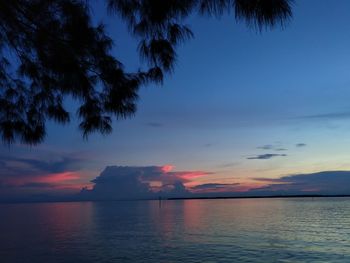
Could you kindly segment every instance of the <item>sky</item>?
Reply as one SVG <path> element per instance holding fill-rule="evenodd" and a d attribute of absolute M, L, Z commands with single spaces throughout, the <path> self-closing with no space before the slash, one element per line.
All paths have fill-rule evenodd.
<path fill-rule="evenodd" d="M 47 138 L 42 145 L 31 147 L 22 144 L 0 146 L 0 201 L 23 200 L 46 200 L 52 198 L 71 198 L 75 196 L 90 199 L 108 199 L 153 198 L 159 195 L 169 196 L 218 195 L 257 195 L 310 193 L 333 194 L 350 194 L 350 103 L 350 31 L 349 0 L 340 0 L 335 2 L 324 0 L 296 1 L 293 6 L 293 18 L 284 29 L 280 28 L 259 32 L 234 19 L 233 15 L 224 15 L 221 19 L 193 16 L 187 21 L 195 36 L 178 48 L 178 59 L 174 72 L 166 77 L 163 85 L 149 85 L 141 89 L 137 114 L 131 119 L 114 122 L 112 135 L 105 136 L 95 134 L 84 140 L 78 129 L 76 120 L 65 126 L 49 123 Z M 123 63 L 126 69 L 135 70 L 141 64 L 136 51 L 137 41 L 128 34 L 125 26 L 116 18 L 107 16 L 100 1 L 95 1 L 92 10 L 95 21 L 104 21 L 115 42 L 114 53 Z M 67 107 L 74 111 L 75 103 L 67 102 Z"/>

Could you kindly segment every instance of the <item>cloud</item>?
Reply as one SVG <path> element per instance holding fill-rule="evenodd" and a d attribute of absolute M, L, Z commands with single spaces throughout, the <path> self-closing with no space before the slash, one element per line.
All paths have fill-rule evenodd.
<path fill-rule="evenodd" d="M 163 123 L 155 122 L 148 122 L 144 124 L 147 126 L 157 128 L 163 127 L 165 125 Z"/>
<path fill-rule="evenodd" d="M 257 149 L 270 150 L 274 148 L 274 146 L 269 144 L 267 145 L 265 145 L 257 147 Z"/>
<path fill-rule="evenodd" d="M 287 151 L 289 149 L 283 148 L 276 148 L 275 151 Z"/>
<path fill-rule="evenodd" d="M 28 188 L 52 188 L 56 186 L 50 183 L 34 182 L 28 182 L 30 183 L 25 183 L 20 185 L 19 187 Z"/>
<path fill-rule="evenodd" d="M 9 185 L 20 186 L 27 185 L 31 183 L 39 183 L 55 185 L 62 183 L 66 183 L 66 182 L 79 179 L 80 177 L 79 173 L 75 172 L 62 172 L 60 173 L 56 173 L 39 175 L 35 176 L 28 176 L 21 178 L 10 178 L 13 180 L 5 180 L 3 181 Z"/>
<path fill-rule="evenodd" d="M 342 112 L 337 112 L 325 113 L 321 114 L 307 115 L 299 117 L 301 119 L 343 119 L 350 118 L 350 112 L 348 111 L 344 111 Z"/>
<path fill-rule="evenodd" d="M 266 150 L 282 151 L 286 151 L 287 150 L 286 148 L 282 148 L 280 145 L 280 144 L 275 145 L 271 144 L 265 144 L 267 145 L 258 146 L 257 149 Z"/>
<path fill-rule="evenodd" d="M 205 184 L 202 184 L 194 186 L 190 188 L 190 191 L 196 193 L 217 193 L 228 192 L 232 192 L 237 190 L 237 186 L 240 186 L 240 184 L 238 183 L 225 184 L 221 183 L 209 183 Z"/>
<path fill-rule="evenodd" d="M 1 155 L 0 158 L 1 167 L 0 168 L 0 177 L 22 177 L 31 175 L 32 176 L 45 174 L 58 173 L 64 172 L 68 170 L 73 171 L 78 170 L 82 161 L 80 158 L 72 156 L 55 156 L 54 158 L 45 160 L 44 157 L 40 161 L 39 159 L 19 157 Z"/>
<path fill-rule="evenodd" d="M 211 174 L 211 173 L 200 171 L 172 171 L 173 167 L 172 165 L 166 165 L 162 166 L 107 166 L 102 173 L 93 180 L 94 185 L 91 190 L 83 189 L 80 194 L 80 197 L 91 200 L 126 199 L 139 199 L 156 198 L 157 196 L 170 197 L 182 197 L 190 194 L 190 192 L 186 189 L 185 184 L 195 178 Z"/>
<path fill-rule="evenodd" d="M 8 200 L 16 199 L 20 197 L 24 199 L 30 200 L 30 196 L 34 194 L 54 194 L 72 192 L 76 191 L 81 188 L 81 176 L 80 171 L 84 159 L 73 154 L 48 154 L 42 153 L 40 158 L 32 158 L 10 155 L 0 154 L 0 201 L 5 199 Z"/>
<path fill-rule="evenodd" d="M 162 166 L 109 166 L 98 176 L 93 181 L 94 185 L 92 189 L 83 189 L 79 195 L 79 199 L 94 200 L 146 199 L 154 199 L 160 196 L 164 198 L 175 197 L 204 197 L 227 196 L 253 196 L 276 195 L 315 194 L 350 194 L 350 171 L 326 171 L 317 173 L 305 174 L 298 174 L 286 176 L 279 178 L 252 178 L 258 183 L 249 185 L 238 183 L 208 183 L 193 185 L 194 181 L 190 181 L 194 178 L 207 175 L 211 173 L 196 171 L 173 171 L 173 166 L 169 165 Z M 265 185 L 262 187 L 257 188 L 252 185 Z"/>
<path fill-rule="evenodd" d="M 229 163 L 225 163 L 217 165 L 218 168 L 227 168 L 236 166 L 240 163 L 236 162 L 227 162 Z"/>
<path fill-rule="evenodd" d="M 286 154 L 260 154 L 262 155 L 258 155 L 251 157 L 246 158 L 246 159 L 253 160 L 265 160 L 270 159 L 276 157 L 284 157 L 288 155 Z"/>
<path fill-rule="evenodd" d="M 298 143 L 294 146 L 299 147 L 304 147 L 308 145 L 304 143 L 303 143 Z"/>
<path fill-rule="evenodd" d="M 326 194 L 350 194 L 350 171 L 324 171 L 320 172 L 307 174 L 298 174 L 286 176 L 279 178 L 275 179 L 267 178 L 255 178 L 257 181 L 269 183 L 267 186 L 260 188 L 253 189 L 252 192 L 259 193 L 263 192 L 273 194 L 303 194 L 307 193 Z"/>

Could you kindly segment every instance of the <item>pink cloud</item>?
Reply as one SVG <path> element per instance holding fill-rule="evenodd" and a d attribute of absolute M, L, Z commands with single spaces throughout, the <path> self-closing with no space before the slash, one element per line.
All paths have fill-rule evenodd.
<path fill-rule="evenodd" d="M 80 179 L 81 175 L 77 172 L 72 172 L 66 171 L 68 172 L 55 173 L 33 176 L 24 176 L 20 178 L 13 178 L 9 177 L 4 180 L 4 182 L 8 185 L 16 186 L 20 186 L 25 185 L 31 183 L 52 184 L 52 185 L 65 183 Z"/>
<path fill-rule="evenodd" d="M 189 180 L 200 177 L 208 175 L 213 174 L 213 173 L 202 171 L 182 171 L 178 172 L 175 172 L 176 176 L 185 180 Z"/>
<path fill-rule="evenodd" d="M 209 175 L 214 173 L 203 171 L 173 171 L 174 166 L 172 165 L 165 165 L 160 168 L 160 173 L 156 174 L 156 176 L 152 176 L 152 177 L 147 179 L 149 179 L 155 181 L 161 182 L 164 184 L 171 184 L 177 181 L 179 181 L 183 183 L 188 183 L 192 181 L 197 178 Z"/>
<path fill-rule="evenodd" d="M 161 168 L 162 172 L 167 173 L 171 171 L 172 171 L 175 166 L 168 164 L 167 165 L 163 165 Z"/>
<path fill-rule="evenodd" d="M 39 182 L 48 183 L 61 183 L 74 180 L 80 179 L 80 177 L 79 173 L 75 172 L 63 172 L 61 173 L 56 173 L 47 175 L 37 178 L 38 183 Z"/>

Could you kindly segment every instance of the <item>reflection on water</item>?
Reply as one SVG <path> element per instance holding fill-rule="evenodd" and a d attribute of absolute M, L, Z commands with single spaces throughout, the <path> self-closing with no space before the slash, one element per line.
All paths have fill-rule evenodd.
<path fill-rule="evenodd" d="M 350 198 L 327 198 L 301 199 L 253 199 L 163 201 L 160 208 L 158 201 L 59 203 L 0 205 L 1 216 L 0 221 L 0 262 L 7 262 L 350 262 Z"/>

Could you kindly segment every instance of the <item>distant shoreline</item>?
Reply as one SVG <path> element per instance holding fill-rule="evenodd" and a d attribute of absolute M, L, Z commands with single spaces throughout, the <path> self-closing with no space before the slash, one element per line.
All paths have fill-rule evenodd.
<path fill-rule="evenodd" d="M 0 205 L 7 204 L 19 204 L 42 203 L 63 203 L 86 202 L 114 202 L 118 201 L 122 202 L 127 201 L 165 201 L 170 200 L 168 201 L 183 200 L 199 200 L 222 199 L 258 199 L 289 198 L 335 198 L 350 197 L 350 193 L 346 195 L 279 195 L 257 196 L 216 196 L 210 197 L 202 196 L 194 197 L 196 196 L 188 197 L 168 197 L 170 198 L 165 197 L 160 199 L 159 198 L 149 199 L 106 199 L 92 200 L 84 199 L 78 200 L 80 199 L 63 199 L 41 200 L 27 200 L 29 201 L 18 200 L 0 201 Z"/>
<path fill-rule="evenodd" d="M 280 195 L 260 196 L 226 196 L 206 197 L 176 197 L 164 199 L 165 200 L 182 200 L 201 199 L 253 199 L 272 198 L 306 198 L 325 197 L 350 197 L 350 193 L 349 195 Z"/>

